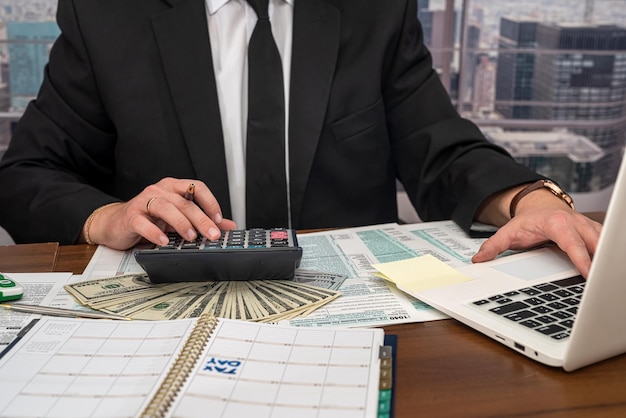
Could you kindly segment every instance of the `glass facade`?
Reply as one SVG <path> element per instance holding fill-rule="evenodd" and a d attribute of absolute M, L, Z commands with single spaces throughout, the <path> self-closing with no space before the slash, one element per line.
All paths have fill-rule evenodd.
<path fill-rule="evenodd" d="M 602 210 L 607 203 L 626 141 L 626 8 L 622 0 L 501 0 L 418 0 L 418 15 L 423 25 L 425 41 L 431 50 L 435 67 L 460 112 L 477 123 L 489 139 L 506 147 L 517 160 L 555 179 L 571 193 L 589 195 L 590 206 L 583 205 L 583 209 Z M 49 49 L 58 32 L 55 21 L 56 0 L 0 0 L 0 155 L 4 153 L 14 126 L 29 101 L 36 95 Z"/>
<path fill-rule="evenodd" d="M 529 0 L 522 2 L 511 0 L 431 0 L 418 2 L 419 8 L 418 16 L 442 14 L 461 17 L 453 28 L 429 24 L 424 31 L 455 31 L 454 37 L 426 33 L 425 38 L 435 57 L 444 50 L 451 59 L 449 69 L 435 64 L 459 111 L 480 126 L 489 139 L 503 146 L 520 162 L 556 180 L 580 202 L 579 210 L 605 210 L 622 157 L 626 139 L 626 10 L 623 0 Z M 455 39 L 446 44 L 438 39 Z"/>
<path fill-rule="evenodd" d="M 57 0 L 0 0 L 0 155 L 4 154 L 10 140 L 14 126 L 27 105 L 36 95 L 43 77 L 43 68 L 48 58 L 48 54 L 52 43 L 59 33 L 55 20 L 56 6 Z"/>

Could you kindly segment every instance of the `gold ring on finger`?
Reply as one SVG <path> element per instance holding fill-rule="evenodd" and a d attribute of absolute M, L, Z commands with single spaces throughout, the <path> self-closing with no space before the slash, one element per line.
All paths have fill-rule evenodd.
<path fill-rule="evenodd" d="M 152 197 L 147 201 L 146 208 L 147 214 L 150 216 L 152 216 L 150 212 L 150 207 L 152 203 L 156 198 L 157 197 Z"/>

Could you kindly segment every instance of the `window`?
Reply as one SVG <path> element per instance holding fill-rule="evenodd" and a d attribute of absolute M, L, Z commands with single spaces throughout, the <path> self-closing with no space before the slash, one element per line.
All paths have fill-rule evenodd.
<path fill-rule="evenodd" d="M 624 77 L 624 54 L 626 50 L 626 11 L 621 0 L 529 0 L 524 2 L 479 0 L 420 0 L 418 16 L 424 16 L 427 21 L 438 13 L 462 18 L 446 20 L 455 22 L 454 28 L 424 24 L 426 42 L 435 57 L 447 52 L 448 62 L 435 64 L 460 113 L 478 124 L 489 139 L 505 147 L 517 160 L 551 176 L 571 193 L 593 195 L 608 190 L 600 207 L 589 205 L 589 210 L 604 210 L 621 161 L 626 138 L 626 81 Z M 454 36 L 436 35 L 437 32 L 454 31 Z M 537 143 L 535 148 L 524 146 L 528 141 Z M 552 164 L 562 167 L 558 172 L 550 168 Z M 542 149 L 541 153 L 529 152 L 529 149 Z M 577 175 L 584 169 L 585 177 Z"/>

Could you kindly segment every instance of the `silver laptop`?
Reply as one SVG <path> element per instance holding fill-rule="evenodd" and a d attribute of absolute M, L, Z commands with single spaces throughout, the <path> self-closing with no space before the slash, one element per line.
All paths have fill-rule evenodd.
<path fill-rule="evenodd" d="M 413 293 L 414 296 L 456 319 L 502 343 L 518 352 L 542 363 L 571 371 L 626 352 L 626 158 L 623 158 L 588 279 L 583 281 L 565 254 L 555 248 L 544 248 L 500 258 L 491 262 L 475 264 L 459 269 L 474 280 L 462 283 Z"/>

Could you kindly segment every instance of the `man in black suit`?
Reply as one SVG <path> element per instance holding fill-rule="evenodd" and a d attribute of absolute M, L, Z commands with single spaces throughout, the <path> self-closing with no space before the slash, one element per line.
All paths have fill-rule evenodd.
<path fill-rule="evenodd" d="M 246 76 L 241 63 L 256 16 L 244 0 L 59 0 L 57 19 L 62 33 L 52 49 L 39 97 L 28 106 L 0 166 L 1 221 L 17 242 L 56 241 L 66 244 L 86 241 L 125 250 L 144 238 L 162 244 L 166 226 L 191 239 L 199 232 L 213 238 L 223 228 L 245 227 L 239 208 L 255 203 L 242 201 L 237 179 L 243 171 L 241 113 Z M 270 19 L 286 71 L 289 204 L 290 227 L 298 229 L 351 226 L 397 221 L 396 179 L 400 180 L 423 220 L 453 219 L 467 231 L 476 220 L 504 227 L 483 246 L 474 261 L 484 261 L 509 248 L 525 248 L 553 239 L 566 251 L 585 275 L 601 229 L 542 187 L 518 200 L 512 221 L 509 207 L 516 193 L 542 177 L 514 162 L 503 150 L 487 142 L 475 126 L 457 114 L 431 65 L 431 58 L 423 43 L 414 0 L 271 0 Z M 196 205 L 182 197 L 190 182 L 196 184 Z"/>

